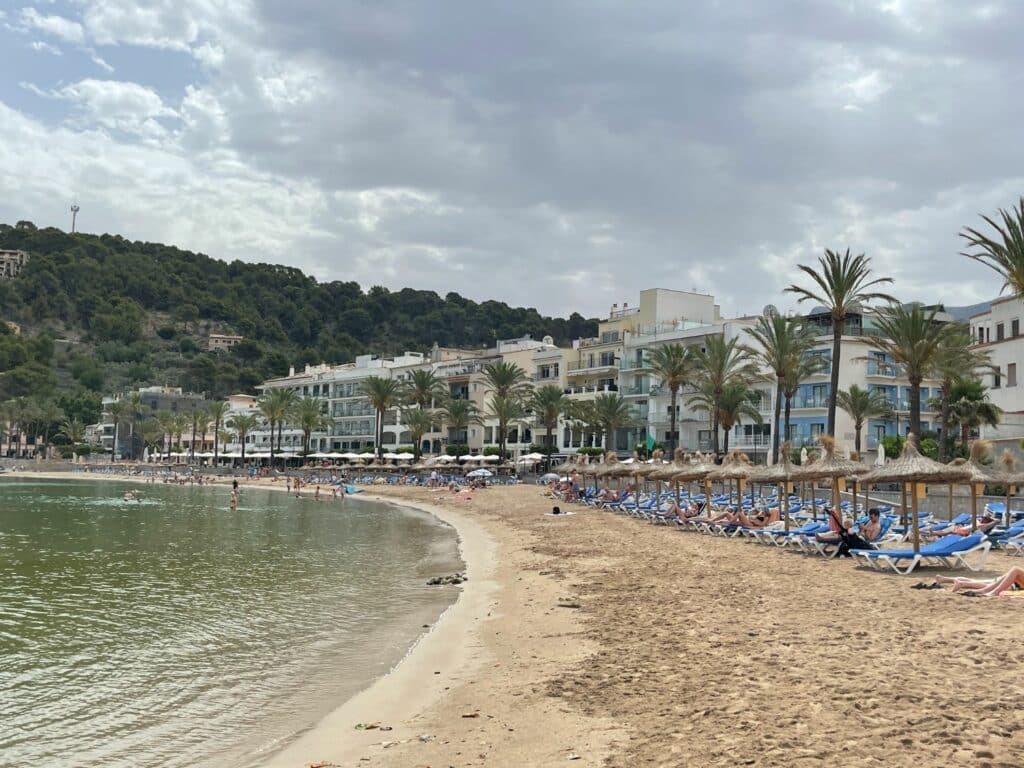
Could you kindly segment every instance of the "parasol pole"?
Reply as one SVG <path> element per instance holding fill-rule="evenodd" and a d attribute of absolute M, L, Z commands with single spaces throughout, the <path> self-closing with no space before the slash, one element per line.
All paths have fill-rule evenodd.
<path fill-rule="evenodd" d="M 817 521 L 817 510 L 816 506 L 815 481 L 812 479 L 810 482 L 810 488 L 812 511 L 813 520 Z"/>
<path fill-rule="evenodd" d="M 1013 490 L 1013 486 L 1008 479 L 1006 486 L 1006 494 L 1004 516 L 1004 525 L 1008 527 L 1010 524 L 1010 503 L 1011 491 Z"/>
<path fill-rule="evenodd" d="M 911 505 L 912 503 L 912 532 L 913 546 L 915 554 L 919 553 L 920 549 L 920 540 L 918 514 L 917 483 L 912 481 Z"/>
<path fill-rule="evenodd" d="M 901 524 L 905 529 L 908 524 L 907 515 L 907 493 L 906 482 L 901 485 Z"/>
<path fill-rule="evenodd" d="M 971 528 L 972 533 L 976 531 L 977 527 L 977 484 L 971 482 L 971 511 L 972 515 Z"/>
<path fill-rule="evenodd" d="M 954 487 L 952 483 L 950 483 L 948 489 L 949 493 L 948 502 L 948 518 L 950 522 L 953 520 L 953 489 Z"/>

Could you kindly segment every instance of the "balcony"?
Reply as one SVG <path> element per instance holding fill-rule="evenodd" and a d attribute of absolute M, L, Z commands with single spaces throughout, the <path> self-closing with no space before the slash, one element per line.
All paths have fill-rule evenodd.
<path fill-rule="evenodd" d="M 873 359 L 867 360 L 867 375 L 871 376 L 889 378 L 905 377 L 905 371 L 899 366 L 894 363 Z"/>
<path fill-rule="evenodd" d="M 595 360 L 594 364 L 586 363 L 581 363 L 569 364 L 567 370 L 568 374 L 571 375 L 604 371 L 614 371 L 618 369 L 618 364 L 614 361 L 603 363 Z"/>
<path fill-rule="evenodd" d="M 563 393 L 567 396 L 604 393 L 611 393 L 619 391 L 619 387 L 613 383 L 609 385 L 598 385 L 567 387 L 563 389 Z"/>
<path fill-rule="evenodd" d="M 804 398 L 794 398 L 791 407 L 795 409 L 818 408 L 823 409 L 828 407 L 829 403 L 829 397 L 806 397 Z"/>
<path fill-rule="evenodd" d="M 623 396 L 634 396 L 649 395 L 651 391 L 650 385 L 646 383 L 638 385 L 633 385 L 621 387 L 620 391 Z"/>
<path fill-rule="evenodd" d="M 634 357 L 626 359 L 626 357 L 620 361 L 619 369 L 624 371 L 635 370 L 641 370 L 650 369 L 650 361 L 646 358 L 638 360 Z"/>
<path fill-rule="evenodd" d="M 772 437 L 769 435 L 730 435 L 729 440 L 729 449 L 735 448 L 745 450 L 754 449 L 770 449 L 772 446 Z M 706 452 L 714 447 L 711 438 L 705 438 L 698 441 L 699 449 Z M 724 434 L 720 438 L 719 448 L 724 447 Z"/>
<path fill-rule="evenodd" d="M 582 349 L 612 345 L 619 345 L 623 342 L 620 334 L 614 333 L 605 338 L 593 338 L 580 340 L 578 348 Z"/>

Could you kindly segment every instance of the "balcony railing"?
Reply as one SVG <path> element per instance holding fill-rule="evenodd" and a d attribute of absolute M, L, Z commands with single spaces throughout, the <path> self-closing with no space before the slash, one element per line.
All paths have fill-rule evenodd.
<path fill-rule="evenodd" d="M 639 385 L 633 385 L 621 387 L 620 391 L 624 396 L 633 395 L 633 396 L 640 395 L 649 395 L 651 388 L 649 384 L 641 384 Z"/>
<path fill-rule="evenodd" d="M 613 383 L 609 385 L 595 385 L 587 386 L 567 387 L 563 389 L 563 393 L 570 396 L 574 395 L 619 392 L 619 387 Z"/>
<path fill-rule="evenodd" d="M 869 359 L 867 363 L 867 375 L 894 378 L 905 376 L 905 370 L 894 363 L 879 360 Z"/>
<path fill-rule="evenodd" d="M 829 397 L 806 397 L 804 398 L 794 398 L 792 405 L 793 408 L 827 408 L 829 404 Z"/>
<path fill-rule="evenodd" d="M 581 363 L 569 364 L 567 371 L 571 373 L 586 371 L 593 371 L 605 369 L 613 369 L 617 368 L 617 364 L 614 360 L 606 362 L 595 360 L 593 364 L 589 363 Z"/>
<path fill-rule="evenodd" d="M 735 448 L 745 449 L 768 448 L 772 447 L 772 439 L 770 435 L 730 435 L 729 440 L 729 445 L 730 449 Z M 712 449 L 713 445 L 711 438 L 703 438 L 698 441 L 700 450 L 706 451 Z M 720 448 L 724 446 L 724 436 L 721 436 L 719 446 Z"/>
<path fill-rule="evenodd" d="M 648 369 L 651 367 L 650 362 L 646 357 L 640 360 L 638 360 L 634 357 L 626 359 L 622 359 L 619 366 L 621 370 L 635 370 Z"/>

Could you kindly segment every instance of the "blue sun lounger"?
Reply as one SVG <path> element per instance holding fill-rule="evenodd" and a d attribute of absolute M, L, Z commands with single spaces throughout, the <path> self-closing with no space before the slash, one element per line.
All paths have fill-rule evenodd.
<path fill-rule="evenodd" d="M 962 567 L 976 571 L 981 569 L 991 548 L 991 543 L 980 532 L 964 537 L 952 534 L 923 546 L 917 554 L 911 549 L 867 550 L 852 550 L 850 554 L 870 567 L 881 570 L 890 567 L 898 574 L 906 575 L 912 572 L 919 564 L 938 565 L 951 569 Z M 978 554 L 977 563 L 972 565 L 966 558 L 971 554 Z"/>

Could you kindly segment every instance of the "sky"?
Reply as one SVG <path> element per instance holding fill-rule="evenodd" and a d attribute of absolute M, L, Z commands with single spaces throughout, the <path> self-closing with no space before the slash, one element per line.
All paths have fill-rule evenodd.
<path fill-rule="evenodd" d="M 899 298 L 960 305 L 993 298 L 1001 285 L 994 273 L 962 256 L 958 232 L 1024 195 L 1021 141 L 1024 2 L 771 0 L 519 2 L 388 0 L 0 0 L 0 221 L 70 227 L 70 203 L 80 205 L 79 229 L 173 244 L 221 258 L 289 264 L 323 279 L 433 290 L 536 307 L 547 314 L 599 316 L 648 287 L 712 292 L 728 315 L 758 312 L 765 305 L 796 306 L 782 290 L 827 248 L 866 253 Z"/>

